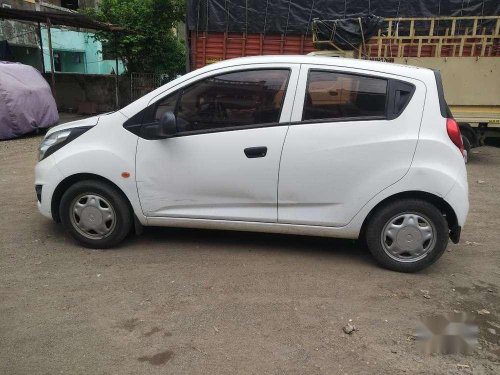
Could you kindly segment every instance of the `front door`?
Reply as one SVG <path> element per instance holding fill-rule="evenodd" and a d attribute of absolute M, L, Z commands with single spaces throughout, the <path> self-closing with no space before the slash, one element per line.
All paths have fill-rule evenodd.
<path fill-rule="evenodd" d="M 138 192 L 144 214 L 149 217 L 170 217 L 277 222 L 277 185 L 280 157 L 290 117 L 296 80 L 298 76 L 299 66 L 279 66 L 267 65 L 260 69 L 234 70 L 207 77 L 188 84 L 154 103 L 153 121 L 157 121 L 166 110 L 173 111 L 177 118 L 178 136 L 169 139 L 155 140 L 139 139 L 136 163 Z"/>

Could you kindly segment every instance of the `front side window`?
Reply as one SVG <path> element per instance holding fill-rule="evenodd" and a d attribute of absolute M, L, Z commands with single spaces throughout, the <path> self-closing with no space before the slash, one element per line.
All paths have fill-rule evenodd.
<path fill-rule="evenodd" d="M 267 69 L 265 70 L 255 70 L 241 71 L 210 77 L 189 86 L 183 90 L 176 106 L 177 127 L 180 132 L 189 131 L 198 131 L 223 128 L 274 123 L 278 122 L 280 115 L 289 75 L 289 69 Z M 168 99 L 164 102 L 159 102 L 161 109 L 157 111 L 155 117 L 161 116 L 164 111 L 172 109 L 172 100 Z"/>
<path fill-rule="evenodd" d="M 385 117 L 386 111 L 387 83 L 387 79 L 376 78 L 358 75 L 353 74 L 311 70 L 309 74 L 304 105 L 302 120 L 312 120 L 365 117 Z"/>

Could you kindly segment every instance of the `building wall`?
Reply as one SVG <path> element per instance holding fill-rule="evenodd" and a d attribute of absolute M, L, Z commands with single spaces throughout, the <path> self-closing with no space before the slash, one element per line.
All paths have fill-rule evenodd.
<path fill-rule="evenodd" d="M 43 1 L 37 0 L 37 2 L 48 3 L 59 6 L 61 6 L 61 0 L 41 0 Z"/>
<path fill-rule="evenodd" d="M 7 40 L 10 45 L 22 46 L 29 47 L 38 48 L 39 46 L 37 26 L 34 23 L 17 21 L 13 20 L 0 20 L 0 40 Z"/>
<path fill-rule="evenodd" d="M 62 71 L 96 74 L 109 74 L 115 71 L 115 60 L 104 60 L 102 54 L 102 44 L 93 38 L 94 33 L 84 32 L 79 32 L 63 28 L 51 28 L 52 44 L 55 56 L 62 55 Z M 0 20 L 0 40 L 7 40 L 11 48 L 14 59 L 12 60 L 33 66 L 38 69 L 42 70 L 38 36 L 38 29 L 36 25 L 32 23 L 9 20 Z M 50 71 L 50 61 L 47 29 L 42 25 L 42 31 L 43 55 L 45 67 L 45 71 Z M 119 73 L 122 74 L 125 70 L 123 62 L 119 60 Z M 81 55 L 80 62 L 76 62 L 76 56 Z"/>
<path fill-rule="evenodd" d="M 6 5 L 11 8 L 14 9 L 35 10 L 36 8 L 35 0 L 0 0 L 0 7 Z"/>
<path fill-rule="evenodd" d="M 115 70 L 115 60 L 102 60 L 102 46 L 101 42 L 94 40 L 93 33 L 85 32 L 78 32 L 66 29 L 58 28 L 51 28 L 52 46 L 55 54 L 63 55 L 62 64 L 62 72 L 70 72 L 94 74 L 109 74 Z M 50 71 L 50 60 L 47 28 L 42 27 L 42 41 L 44 48 L 44 60 L 46 73 Z M 123 62 L 119 60 L 119 75 L 125 71 Z M 74 59 L 78 55 L 82 56 L 79 63 Z"/>
<path fill-rule="evenodd" d="M 101 52 L 102 44 L 93 38 L 94 33 L 74 31 L 63 27 L 59 28 L 55 27 L 51 29 L 53 51 L 60 71 L 65 72 L 96 74 L 106 74 L 115 73 L 115 60 L 104 60 Z M 7 40 L 11 48 L 15 61 L 30 65 L 42 71 L 42 61 L 40 55 L 35 56 L 35 50 L 39 52 L 38 28 L 34 23 L 9 20 L 0 20 L 0 40 Z M 57 0 L 46 0 L 42 1 L 28 0 L 0 0 L 0 7 L 5 4 L 15 9 L 58 11 L 49 7 L 45 4 L 51 4 L 59 7 L 67 3 Z M 51 70 L 47 29 L 42 25 L 43 59 L 46 73 Z M 80 0 L 79 7 L 95 6 L 98 0 Z M 119 61 L 118 70 L 121 75 L 125 70 L 123 62 Z"/>
<path fill-rule="evenodd" d="M 99 2 L 99 0 L 79 0 L 79 7 L 82 8 L 96 7 L 96 6 Z"/>
<path fill-rule="evenodd" d="M 46 5 L 47 3 L 58 6 L 62 7 L 66 7 L 73 10 L 82 9 L 90 7 L 95 7 L 98 2 L 98 0 L 35 0 L 38 2 L 43 6 L 44 2 Z"/>
<path fill-rule="evenodd" d="M 3 4 L 10 5 L 12 8 L 17 9 L 38 10 L 37 8 L 43 8 L 45 3 L 49 6 L 54 5 L 58 7 L 64 7 L 67 5 L 73 8 L 72 6 L 76 1 L 54 0 L 0 0 L 0 8 Z M 100 0 L 78 0 L 76 3 L 78 3 L 78 9 L 88 8 L 91 7 L 95 7 Z M 48 10 L 46 9 L 38 9 L 39 10 Z"/>

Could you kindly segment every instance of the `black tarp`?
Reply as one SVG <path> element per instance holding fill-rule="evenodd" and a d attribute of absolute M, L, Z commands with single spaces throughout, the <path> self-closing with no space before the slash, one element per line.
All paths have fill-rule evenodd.
<path fill-rule="evenodd" d="M 361 44 L 363 40 L 367 40 L 376 34 L 384 18 L 374 15 L 370 15 L 356 18 L 343 18 L 336 20 L 332 20 L 317 22 L 315 28 L 319 39 L 332 41 L 339 48 L 350 50 Z"/>
<path fill-rule="evenodd" d="M 310 35 L 312 19 L 331 20 L 362 17 L 367 17 L 373 15 L 384 18 L 403 17 L 467 16 L 500 16 L 500 0 L 187 0 L 187 21 L 189 30 L 217 32 L 239 32 L 273 34 L 289 34 Z M 354 28 L 353 23 L 347 23 Z"/>

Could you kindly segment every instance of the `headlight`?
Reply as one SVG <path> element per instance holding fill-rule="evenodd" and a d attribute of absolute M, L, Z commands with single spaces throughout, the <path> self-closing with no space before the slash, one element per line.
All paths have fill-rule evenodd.
<path fill-rule="evenodd" d="M 71 130 L 62 130 L 53 133 L 48 136 L 44 139 L 39 147 L 39 160 L 43 159 L 48 149 L 52 146 L 59 144 L 63 142 L 68 138 L 71 133 Z"/>
<path fill-rule="evenodd" d="M 41 160 L 58 150 L 91 128 L 92 127 L 77 127 L 79 128 L 74 128 L 57 131 L 45 137 L 39 147 L 39 160 Z"/>

